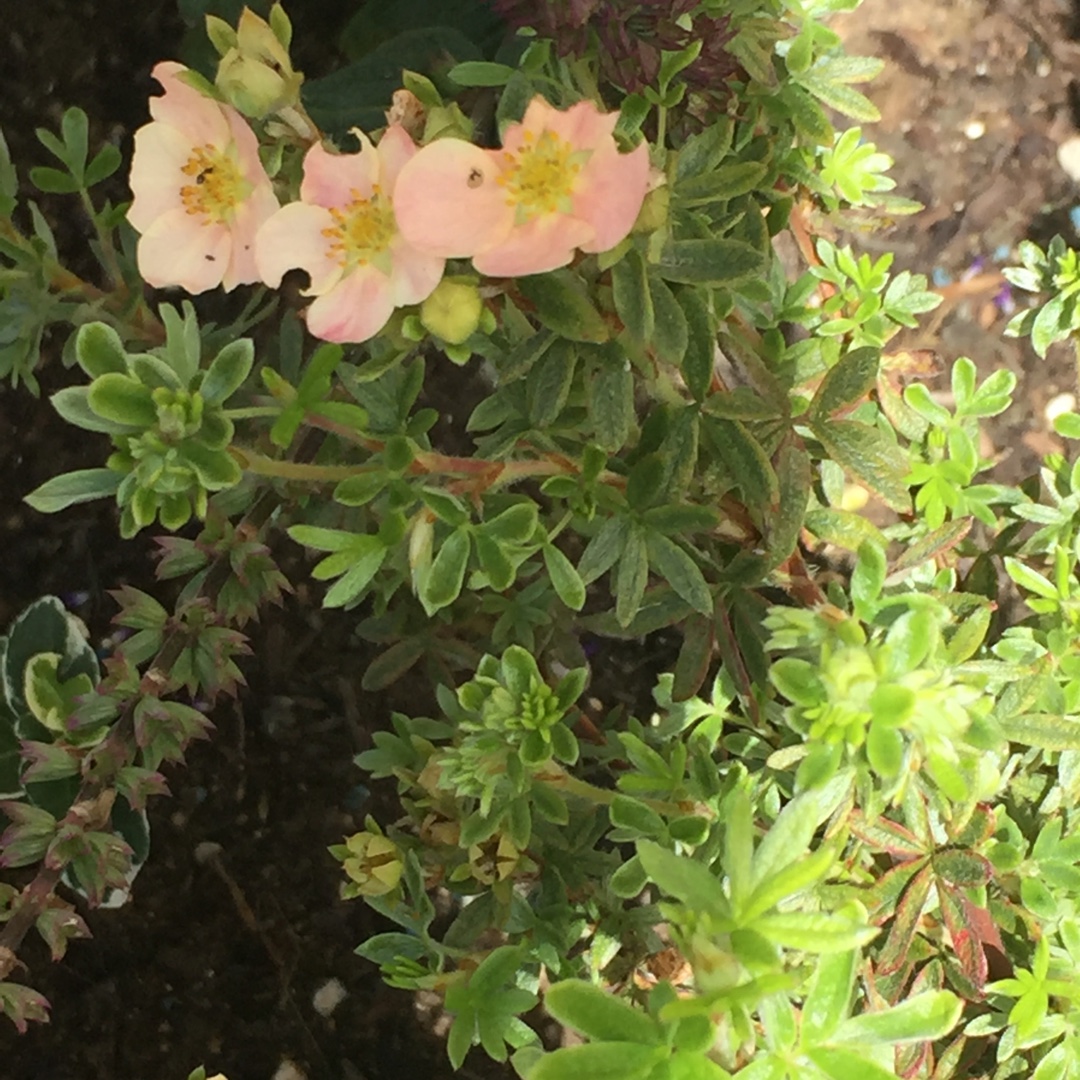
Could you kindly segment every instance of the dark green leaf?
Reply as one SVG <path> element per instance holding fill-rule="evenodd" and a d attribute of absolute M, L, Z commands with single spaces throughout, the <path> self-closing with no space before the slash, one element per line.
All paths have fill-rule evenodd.
<path fill-rule="evenodd" d="M 599 343 L 609 340 L 609 330 L 602 316 L 588 299 L 589 291 L 582 279 L 571 270 L 563 269 L 544 274 L 521 277 L 517 283 L 523 297 L 532 305 L 536 318 L 545 326 L 561 336 L 573 341 Z"/>
<path fill-rule="evenodd" d="M 683 600 L 701 614 L 710 615 L 713 610 L 713 597 L 702 571 L 687 552 L 672 540 L 658 532 L 650 531 L 647 536 L 648 559 L 659 575 L 666 580 Z"/>
<path fill-rule="evenodd" d="M 741 241 L 715 238 L 672 241 L 661 253 L 656 269 L 660 276 L 669 281 L 690 284 L 706 284 L 714 286 L 732 286 L 764 272 L 764 256 L 750 244 Z"/>
<path fill-rule="evenodd" d="M 634 341 L 643 344 L 649 342 L 654 332 L 655 318 L 653 302 L 644 258 L 636 248 L 631 248 L 624 257 L 611 268 L 613 295 L 616 312 Z"/>
<path fill-rule="evenodd" d="M 624 627 L 630 624 L 640 607 L 648 580 L 648 559 L 646 535 L 642 529 L 632 525 L 620 556 L 614 586 L 616 605 L 616 617 L 620 625 Z"/>
<path fill-rule="evenodd" d="M 889 507 L 900 512 L 910 512 L 911 500 L 905 478 L 910 470 L 907 455 L 877 429 L 857 421 L 847 420 L 832 420 L 812 424 L 812 430 L 834 460 L 873 490 L 877 492 Z"/>
<path fill-rule="evenodd" d="M 620 450 L 628 440 L 634 421 L 634 378 L 628 360 L 621 363 L 607 363 L 599 369 L 591 380 L 589 388 L 589 408 L 595 431 L 595 441 L 604 451 L 615 452 Z"/>
<path fill-rule="evenodd" d="M 810 420 L 827 419 L 840 410 L 850 407 L 862 400 L 875 385 L 880 361 L 880 349 L 864 347 L 848 351 L 826 374 L 811 402 Z"/>

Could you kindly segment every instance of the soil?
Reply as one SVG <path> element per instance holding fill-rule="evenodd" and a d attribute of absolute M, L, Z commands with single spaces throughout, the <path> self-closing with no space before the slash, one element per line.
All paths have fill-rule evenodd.
<path fill-rule="evenodd" d="M 185 1076 L 199 1062 L 236 1080 L 269 1080 L 287 1059 L 307 1077 L 349 1080 L 451 1075 L 441 1043 L 419 1023 L 411 995 L 386 988 L 351 947 L 383 926 L 362 903 L 338 900 L 339 871 L 325 848 L 360 826 L 365 813 L 392 818 L 391 792 L 367 790 L 351 760 L 394 709 L 426 706 L 394 695 L 366 696 L 358 687 L 367 655 L 347 616 L 328 617 L 306 602 L 301 591 L 257 626 L 242 699 L 214 714 L 218 730 L 169 776 L 177 797 L 152 803 L 152 853 L 124 909 L 88 913 L 93 940 L 74 943 L 64 962 L 51 966 L 39 942 L 26 950 L 33 981 L 53 1002 L 53 1021 L 20 1038 L 0 1020 L 0 1080 L 130 1080 Z M 989 432 L 1005 480 L 1028 474 L 1056 443 L 1044 415 L 1049 399 L 1076 390 L 1072 363 L 1063 349 L 1040 362 L 1025 344 L 1001 338 L 1010 299 L 991 276 L 1025 235 L 1045 240 L 1056 230 L 1077 241 L 1068 213 L 1079 196 L 1056 159 L 1058 145 L 1074 134 L 1080 47 L 1071 40 L 1079 21 L 1071 5 L 1057 0 L 868 0 L 858 12 L 835 20 L 853 53 L 883 55 L 887 69 L 870 91 L 883 117 L 865 133 L 896 159 L 897 190 L 926 204 L 926 212 L 856 241 L 866 251 L 896 250 L 899 264 L 954 285 L 944 310 L 895 347 L 934 347 L 945 361 L 969 354 L 985 375 L 1003 364 L 1018 373 L 1018 406 Z M 173 55 L 183 29 L 172 0 L 125 6 L 119 33 L 110 0 L 40 0 L 6 6 L 7 62 L 0 66 L 0 122 L 22 172 L 47 160 L 31 133 L 36 125 L 54 126 L 66 104 L 78 103 L 90 114 L 96 138 L 115 138 L 126 152 L 132 130 L 145 121 L 152 63 Z M 114 608 L 106 592 L 124 582 L 152 588 L 151 543 L 119 541 L 108 506 L 78 507 L 51 518 L 37 515 L 19 502 L 24 493 L 58 471 L 100 464 L 98 451 L 25 391 L 2 390 L 0 402 L 0 625 L 36 596 L 50 592 L 63 596 L 100 637 Z M 289 6 L 308 73 L 333 66 L 325 45 L 352 5 L 294 0 Z M 348 994 L 328 1019 L 315 1010 L 312 995 L 334 977 Z M 82 224 L 59 204 L 49 204 L 63 241 L 79 241 Z M 54 361 L 42 371 L 45 395 L 72 377 Z M 466 1076 L 507 1076 L 476 1054 L 465 1065 Z M 303 583 L 303 567 L 288 566 L 292 580 Z"/>

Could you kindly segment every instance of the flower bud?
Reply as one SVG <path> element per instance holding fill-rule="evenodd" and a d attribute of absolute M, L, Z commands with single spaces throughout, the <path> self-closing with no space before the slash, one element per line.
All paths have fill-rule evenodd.
<path fill-rule="evenodd" d="M 260 119 L 279 110 L 299 103 L 299 89 L 304 77 L 293 70 L 287 49 L 268 23 L 246 7 L 242 12 L 236 32 L 236 45 L 223 55 L 219 64 L 215 83 L 228 102 L 249 118 Z"/>
<path fill-rule="evenodd" d="M 463 278 L 445 278 L 421 304 L 420 321 L 428 331 L 448 344 L 459 345 L 468 339 L 479 327 L 483 310 L 483 304 L 478 288 L 473 281 Z"/>
<path fill-rule="evenodd" d="M 484 885 L 492 885 L 511 876 L 518 864 L 522 854 L 506 834 L 500 834 L 480 844 L 472 845 L 468 850 L 469 866 L 473 879 Z"/>
<path fill-rule="evenodd" d="M 347 838 L 345 845 L 347 853 L 343 861 L 343 869 L 357 887 L 345 886 L 351 895 L 380 896 L 390 893 L 397 887 L 403 873 L 404 858 L 399 848 L 391 839 L 378 833 L 364 831 Z"/>

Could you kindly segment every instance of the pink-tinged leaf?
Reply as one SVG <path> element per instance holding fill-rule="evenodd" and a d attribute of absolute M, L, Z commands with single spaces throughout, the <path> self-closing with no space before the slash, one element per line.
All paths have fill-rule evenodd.
<path fill-rule="evenodd" d="M 880 974 L 885 975 L 898 971 L 905 961 L 913 939 L 933 881 L 933 869 L 926 864 L 912 879 L 897 906 L 894 920 L 887 939 L 880 953 L 877 969 Z"/>
<path fill-rule="evenodd" d="M 852 833 L 876 850 L 885 852 L 899 859 L 917 858 L 929 854 L 927 846 L 910 830 L 894 822 L 882 817 L 873 822 L 868 822 L 859 811 L 854 811 L 850 820 Z"/>
<path fill-rule="evenodd" d="M 966 888 L 975 888 L 986 884 L 993 875 L 993 867 L 987 858 L 971 851 L 956 849 L 945 849 L 934 854 L 932 860 L 935 872 L 941 879 L 955 886 Z"/>
<path fill-rule="evenodd" d="M 957 890 L 939 883 L 939 900 L 943 919 L 952 941 L 953 952 L 965 979 L 971 984 L 975 1000 L 980 1000 L 988 977 L 988 961 L 979 930 L 973 920 L 973 913 L 979 909 Z"/>
<path fill-rule="evenodd" d="M 90 938 L 92 934 L 83 919 L 70 904 L 56 899 L 55 906 L 47 907 L 38 917 L 35 924 L 39 933 L 50 949 L 52 959 L 57 962 L 66 954 L 68 942 L 75 939 Z"/>
<path fill-rule="evenodd" d="M 925 858 L 910 860 L 889 868 L 862 894 L 861 898 L 870 911 L 876 922 L 880 925 L 890 917 L 906 885 L 925 862 Z"/>
<path fill-rule="evenodd" d="M 25 1034 L 31 1021 L 45 1023 L 49 1021 L 49 1011 L 50 1005 L 46 998 L 36 991 L 21 984 L 9 982 L 0 982 L 0 1012 L 10 1018 L 20 1034 Z"/>

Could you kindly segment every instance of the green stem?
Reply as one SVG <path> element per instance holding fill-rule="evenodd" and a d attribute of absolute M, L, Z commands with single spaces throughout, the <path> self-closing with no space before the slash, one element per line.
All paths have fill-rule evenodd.
<path fill-rule="evenodd" d="M 609 789 L 601 788 L 560 770 L 556 775 L 540 774 L 534 778 L 572 795 L 598 805 L 610 806 L 619 792 Z M 680 816 L 688 812 L 686 808 L 676 803 L 654 799 L 643 798 L 639 800 L 658 813 L 669 816 Z"/>
<path fill-rule="evenodd" d="M 249 419 L 265 417 L 277 417 L 282 410 L 277 406 L 250 406 L 245 407 L 222 410 L 222 415 L 232 420 Z"/>

